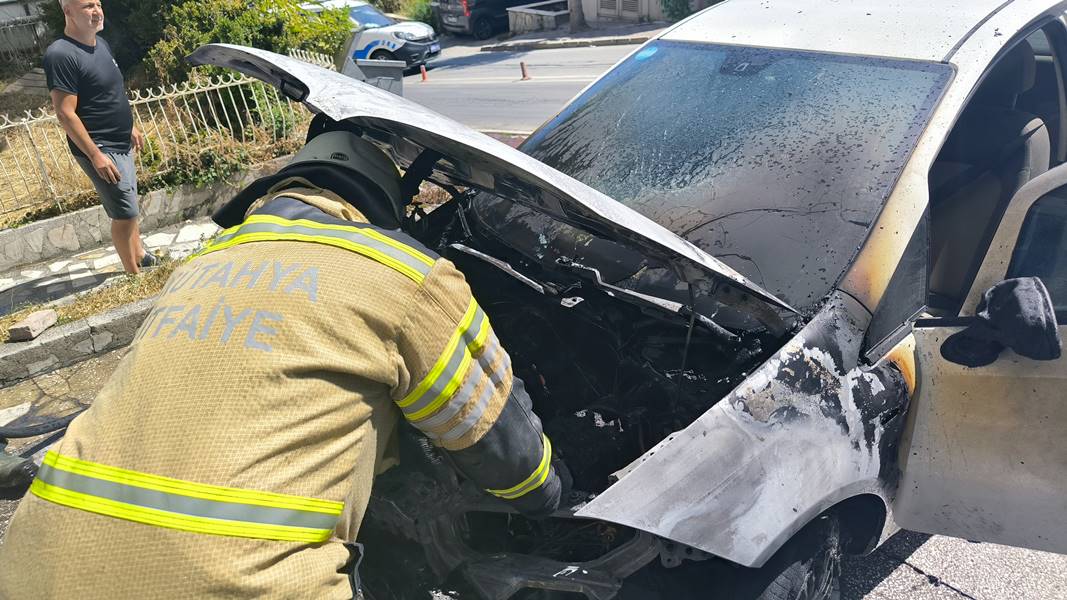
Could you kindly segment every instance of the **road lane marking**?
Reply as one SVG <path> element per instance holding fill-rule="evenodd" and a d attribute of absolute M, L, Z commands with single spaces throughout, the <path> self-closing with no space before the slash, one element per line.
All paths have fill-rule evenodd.
<path fill-rule="evenodd" d="M 587 83 L 595 80 L 597 76 L 539 76 L 534 75 L 530 80 L 523 81 L 518 77 L 497 77 L 442 79 L 432 77 L 432 71 L 429 80 L 425 82 L 421 82 L 410 84 L 419 86 L 428 85 L 441 85 L 448 84 L 452 85 L 469 84 L 516 83 L 522 83 L 526 84 L 540 82 L 583 82 Z"/>

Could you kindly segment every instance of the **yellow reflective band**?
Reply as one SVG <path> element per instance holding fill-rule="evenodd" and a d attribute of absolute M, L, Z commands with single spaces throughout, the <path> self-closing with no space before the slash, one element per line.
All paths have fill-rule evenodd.
<path fill-rule="evenodd" d="M 332 536 L 332 529 L 308 529 L 229 521 L 184 515 L 124 503 L 68 490 L 47 484 L 38 479 L 33 482 L 30 490 L 34 495 L 53 503 L 102 515 L 154 526 L 203 534 L 281 541 L 316 543 L 327 541 Z"/>
<path fill-rule="evenodd" d="M 406 418 L 410 421 L 420 421 L 435 413 L 453 396 L 465 377 L 469 371 L 473 358 L 468 350 L 464 347 L 463 352 L 463 357 L 457 370 L 446 383 L 439 394 L 425 407 L 413 413 L 409 414 L 405 413 Z"/>
<path fill-rule="evenodd" d="M 198 257 L 234 246 L 247 243 L 266 241 L 294 241 L 323 244 L 341 248 L 363 255 L 396 270 L 411 279 L 420 283 L 424 278 L 423 274 L 411 268 L 405 264 L 375 250 L 343 239 L 292 233 L 283 233 L 259 232 L 258 233 L 240 234 L 223 242 L 210 246 L 197 255 Z"/>
<path fill-rule="evenodd" d="M 461 340 L 477 314 L 478 308 L 476 301 L 472 298 L 469 303 L 468 308 L 458 327 L 456 328 L 444 350 L 429 373 L 423 379 L 414 390 L 402 399 L 397 401 L 397 405 L 402 408 L 408 407 L 419 399 L 428 391 L 442 375 L 448 366 L 457 350 Z M 469 350 L 462 360 L 462 365 L 469 366 Z M 466 373 L 465 368 L 461 372 Z"/>
<path fill-rule="evenodd" d="M 390 246 L 432 267 L 436 261 L 418 250 L 391 238 L 374 229 L 362 227 L 320 223 L 305 219 L 289 220 L 272 215 L 253 215 L 247 219 L 245 223 L 270 223 L 285 226 L 300 226 L 315 229 L 349 232 L 370 237 L 382 243 Z"/>
<path fill-rule="evenodd" d="M 270 540 L 316 543 L 330 539 L 343 509 L 344 503 L 268 492 L 223 487 L 152 475 L 68 457 L 49 450 L 31 490 L 34 495 L 56 504 L 124 520 L 195 533 Z"/>
<path fill-rule="evenodd" d="M 489 323 L 488 316 L 482 319 L 479 331 L 472 343 L 468 346 L 471 354 L 476 355 L 480 353 L 484 348 L 491 332 L 491 327 Z"/>
<path fill-rule="evenodd" d="M 143 473 L 82 460 L 61 455 L 54 451 L 48 451 L 42 463 L 58 469 L 103 480 L 164 492 L 208 500 L 243 503 L 274 508 L 317 512 L 340 515 L 344 506 L 343 502 L 329 501 L 269 492 L 240 489 L 198 483 Z"/>
<path fill-rule="evenodd" d="M 513 500 L 521 497 L 532 491 L 537 489 L 544 484 L 551 470 L 551 444 L 549 438 L 543 434 L 543 455 L 540 463 L 536 470 L 525 480 L 519 484 L 510 488 L 501 490 L 487 489 L 488 493 L 506 500 Z"/>
<path fill-rule="evenodd" d="M 272 241 L 294 241 L 329 245 L 354 252 L 394 269 L 417 283 L 421 283 L 434 265 L 434 260 L 420 251 L 371 228 L 325 224 L 303 219 L 290 220 L 270 215 L 254 215 L 241 224 L 222 233 L 212 243 L 194 256 L 199 257 L 245 243 Z"/>

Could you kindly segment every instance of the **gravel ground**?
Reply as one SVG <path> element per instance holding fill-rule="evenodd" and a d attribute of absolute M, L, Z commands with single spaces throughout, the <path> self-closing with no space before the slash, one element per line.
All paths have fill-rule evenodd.
<path fill-rule="evenodd" d="M 870 556 L 849 558 L 844 563 L 842 588 L 844 600 L 1067 600 L 1067 556 L 909 532 L 902 532 Z M 52 415 L 65 413 L 89 403 L 126 352 L 118 350 L 62 370 L 0 390 L 0 410 L 31 401 L 33 407 L 30 414 Z M 0 542 L 17 503 L 13 501 L 0 501 Z M 36 440 L 12 440 L 12 449 L 24 448 Z"/>
<path fill-rule="evenodd" d="M 119 361 L 126 353 L 126 349 L 119 349 L 83 362 L 0 390 L 0 410 L 21 405 L 28 402 L 32 404 L 27 419 L 37 415 L 61 415 L 86 406 L 90 403 Z M 17 505 L 17 501 L 0 500 L 0 545 L 11 517 Z M 7 449 L 9 453 L 18 453 L 46 437 L 42 436 L 37 438 L 11 440 Z"/>

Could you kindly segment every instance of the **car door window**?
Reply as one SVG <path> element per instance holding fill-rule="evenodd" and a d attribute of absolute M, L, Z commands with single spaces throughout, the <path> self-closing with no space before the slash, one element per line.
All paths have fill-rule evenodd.
<path fill-rule="evenodd" d="M 1058 317 L 1062 321 L 1067 315 L 1067 188 L 1061 188 L 1038 200 L 1030 209 L 1023 224 L 1008 272 L 1008 277 L 1036 276 L 1041 278 L 1050 292 Z"/>
<path fill-rule="evenodd" d="M 931 242 L 928 305 L 936 316 L 954 316 L 958 314 L 990 241 L 1011 198 L 1027 182 L 1047 171 L 1053 163 L 1053 148 L 1059 126 L 1063 88 L 1053 43 L 1064 28 L 1058 23 L 1049 23 L 1008 48 L 989 69 L 951 131 L 929 174 L 930 188 Z"/>
<path fill-rule="evenodd" d="M 1063 50 L 1067 42 L 1067 35 L 1062 24 L 1056 21 L 1030 35 L 1027 39 L 1035 53 L 1035 75 L 1033 88 L 1019 97 L 1017 103 L 1018 109 L 1039 117 L 1044 121 L 1048 128 L 1051 145 L 1052 164 L 1061 164 L 1067 157 L 1067 139 L 1062 124 L 1064 112 L 1067 111 L 1067 98 L 1064 93 L 1063 60 Z"/>

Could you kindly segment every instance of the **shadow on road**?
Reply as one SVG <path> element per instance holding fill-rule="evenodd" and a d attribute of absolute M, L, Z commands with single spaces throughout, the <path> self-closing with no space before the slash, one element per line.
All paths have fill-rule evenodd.
<path fill-rule="evenodd" d="M 893 537 L 885 544 L 867 557 L 845 557 L 842 567 L 842 600 L 860 600 L 864 598 L 895 571 L 907 562 L 911 555 L 930 539 L 931 535 L 907 531 L 902 531 Z"/>

